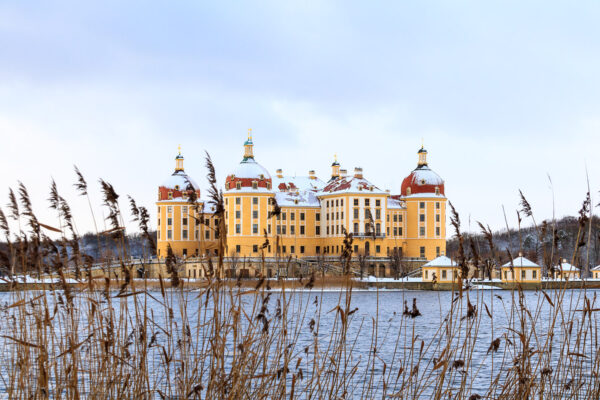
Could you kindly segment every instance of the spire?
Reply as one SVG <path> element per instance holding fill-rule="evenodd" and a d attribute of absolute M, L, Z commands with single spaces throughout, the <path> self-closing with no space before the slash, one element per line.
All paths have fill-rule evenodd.
<path fill-rule="evenodd" d="M 419 151 L 418 152 L 418 168 L 423 167 L 428 165 L 427 162 L 427 151 L 428 150 L 424 149 L 423 138 L 422 140 L 422 145 Z"/>
<path fill-rule="evenodd" d="M 334 161 L 332 164 L 332 173 L 331 180 L 336 179 L 340 176 L 340 165 L 337 159 L 337 154 L 335 154 L 334 157 Z"/>
<path fill-rule="evenodd" d="M 253 151 L 252 131 L 251 127 L 249 130 L 248 128 L 248 138 L 244 144 L 244 156 L 243 161 L 246 161 L 250 159 L 254 160 Z"/>
<path fill-rule="evenodd" d="M 175 159 L 176 161 L 176 165 L 175 170 L 176 172 L 180 171 L 184 171 L 183 162 L 184 158 L 181 154 L 181 145 L 179 145 L 178 148 L 178 154 Z"/>

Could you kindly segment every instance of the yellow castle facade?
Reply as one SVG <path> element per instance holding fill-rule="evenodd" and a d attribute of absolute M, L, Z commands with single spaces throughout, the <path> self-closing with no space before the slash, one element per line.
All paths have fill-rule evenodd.
<path fill-rule="evenodd" d="M 405 259 L 431 260 L 446 253 L 446 202 L 444 181 L 428 167 L 427 152 L 423 147 L 419 150 L 417 167 L 403 180 L 398 195 L 382 190 L 366 179 L 361 168 L 356 167 L 351 175 L 335 160 L 331 166 L 331 176 L 326 181 L 318 178 L 312 169 L 307 176 L 285 176 L 280 168 L 273 176 L 255 160 L 253 138 L 249 135 L 245 143 L 242 161 L 227 175 L 224 190 L 224 224 L 227 234 L 225 257 L 276 257 L 289 258 L 340 257 L 344 250 L 345 233 L 352 233 L 352 257 L 364 256 L 385 259 L 393 256 Z M 184 171 L 182 154 L 176 156 L 176 171 L 158 188 L 157 215 L 157 256 L 164 259 L 169 245 L 176 256 L 183 257 L 218 255 L 218 219 L 214 215 L 214 209 L 201 194 L 198 186 Z"/>

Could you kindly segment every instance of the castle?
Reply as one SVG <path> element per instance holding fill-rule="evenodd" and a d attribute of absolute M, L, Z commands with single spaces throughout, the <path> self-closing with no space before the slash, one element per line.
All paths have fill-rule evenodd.
<path fill-rule="evenodd" d="M 227 233 L 223 257 L 282 257 L 286 258 L 339 257 L 344 250 L 345 232 L 353 234 L 352 254 L 384 259 L 395 255 L 405 259 L 430 260 L 446 253 L 446 202 L 444 182 L 428 165 L 427 152 L 422 146 L 419 150 L 417 167 L 403 180 L 399 195 L 382 190 L 366 179 L 361 168 L 355 168 L 353 174 L 349 174 L 336 159 L 331 166 L 331 177 L 326 181 L 320 180 L 312 169 L 307 176 L 285 176 L 280 168 L 273 176 L 255 160 L 253 139 L 249 130 L 242 160 L 226 178 L 224 190 L 224 222 L 214 217 L 214 206 L 201 196 L 199 186 L 185 173 L 181 151 L 176 157 L 175 171 L 158 189 L 157 214 L 157 257 L 165 258 L 169 244 L 175 255 L 181 257 L 208 256 L 219 255 L 218 225 L 223 222 Z"/>

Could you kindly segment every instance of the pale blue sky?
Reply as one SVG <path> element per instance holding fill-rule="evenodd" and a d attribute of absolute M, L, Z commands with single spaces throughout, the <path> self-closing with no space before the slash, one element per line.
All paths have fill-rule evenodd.
<path fill-rule="evenodd" d="M 80 231 L 92 229 L 85 203 L 74 195 L 72 165 L 76 163 L 92 183 L 101 177 L 113 183 L 119 194 L 130 194 L 153 211 L 157 185 L 171 173 L 178 144 L 182 145 L 188 172 L 204 186 L 204 150 L 211 152 L 221 178 L 240 160 L 247 128 L 253 128 L 257 160 L 271 171 L 282 167 L 286 173 L 306 174 L 310 168 L 326 179 L 335 152 L 346 169 L 362 166 L 366 177 L 383 189 L 398 192 L 402 180 L 416 165 L 416 151 L 424 137 L 432 168 L 446 180 L 447 195 L 461 213 L 463 221 L 484 220 L 495 228 L 503 228 L 502 204 L 513 224 L 519 188 L 530 198 L 539 219 L 552 217 L 552 199 L 547 174 L 553 178 L 557 215 L 575 214 L 586 192 L 586 164 L 594 197 L 598 197 L 600 165 L 600 79 L 600 2 L 480 2 L 345 2 L 176 2 L 70 1 L 44 2 L 20 0 L 0 3 L 0 131 L 3 145 L 0 149 L 0 206 L 6 203 L 7 188 L 20 179 L 29 187 L 42 220 L 52 223 L 56 219 L 46 210 L 48 187 L 52 175 L 79 215 Z M 97 190 L 93 201 L 101 203 Z"/>

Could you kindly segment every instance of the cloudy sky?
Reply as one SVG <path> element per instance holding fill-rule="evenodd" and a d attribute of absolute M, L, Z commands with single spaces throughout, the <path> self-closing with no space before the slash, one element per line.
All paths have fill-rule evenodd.
<path fill-rule="evenodd" d="M 130 194 L 153 211 L 158 186 L 173 170 L 177 146 L 181 143 L 188 173 L 205 186 L 204 151 L 211 153 L 221 179 L 240 161 L 247 129 L 253 127 L 256 159 L 271 171 L 282 167 L 286 173 L 305 175 L 310 168 L 326 179 L 334 153 L 348 170 L 361 165 L 367 178 L 380 187 L 398 193 L 402 179 L 416 166 L 416 153 L 423 139 L 429 154 L 430 166 L 446 180 L 446 192 L 461 214 L 465 227 L 481 219 L 497 229 L 504 227 L 503 205 L 513 225 L 521 188 L 528 197 L 539 220 L 553 217 L 553 204 L 557 216 L 576 213 L 587 191 L 586 168 L 595 200 L 600 188 L 600 46 L 600 2 L 424 1 L 420 2 L 284 1 L 238 2 L 63 1 L 47 2 L 18 0 L 0 2 L 0 207 L 5 208 L 8 189 L 21 181 L 30 189 L 36 209 L 44 223 L 55 224 L 56 218 L 47 208 L 48 188 L 52 177 L 75 210 L 80 231 L 93 229 L 85 199 L 76 197 L 72 167 L 75 163 L 94 186 L 100 176 L 112 183 L 121 195 Z M 100 193 L 94 189 L 91 200 L 100 207 Z"/>

